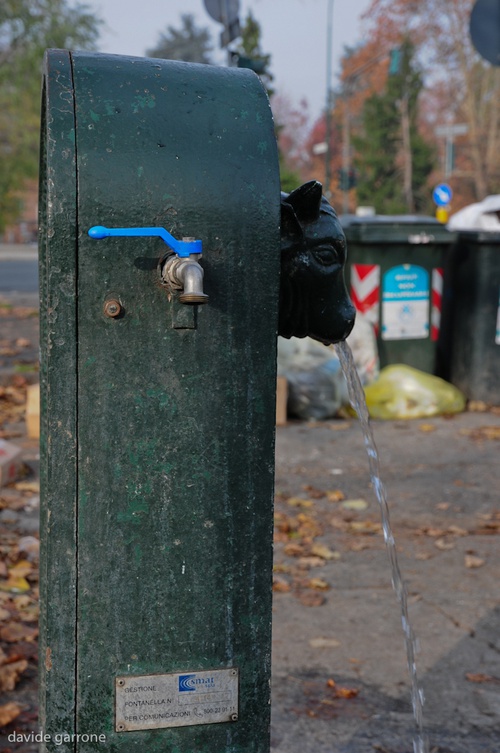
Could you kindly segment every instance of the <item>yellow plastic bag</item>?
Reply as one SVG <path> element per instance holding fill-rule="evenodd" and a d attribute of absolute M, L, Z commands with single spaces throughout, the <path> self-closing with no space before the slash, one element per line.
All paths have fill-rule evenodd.
<path fill-rule="evenodd" d="M 455 387 L 442 379 L 405 365 L 398 364 L 385 367 L 376 381 L 365 387 L 365 394 L 367 404 L 371 418 L 386 419 L 407 419 L 433 416 L 445 413 L 456 413 L 464 410 L 466 401 L 464 395 Z"/>

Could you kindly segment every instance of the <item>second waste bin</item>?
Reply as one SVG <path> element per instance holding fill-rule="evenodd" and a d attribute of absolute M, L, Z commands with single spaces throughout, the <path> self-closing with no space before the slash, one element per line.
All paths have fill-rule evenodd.
<path fill-rule="evenodd" d="M 397 363 L 409 365 L 426 372 L 440 375 L 443 367 L 439 338 L 443 295 L 443 268 L 452 242 L 456 236 L 434 218 L 409 215 L 394 216 L 382 215 L 363 217 L 345 215 L 340 217 L 348 245 L 348 257 L 346 274 L 355 306 L 375 327 L 381 367 Z"/>
<path fill-rule="evenodd" d="M 453 303 L 449 325 L 450 353 L 450 369 L 447 378 L 465 394 L 468 399 L 482 401 L 500 406 L 500 232 L 458 231 L 458 237 L 451 251 L 449 262 L 450 270 L 446 277 Z"/>

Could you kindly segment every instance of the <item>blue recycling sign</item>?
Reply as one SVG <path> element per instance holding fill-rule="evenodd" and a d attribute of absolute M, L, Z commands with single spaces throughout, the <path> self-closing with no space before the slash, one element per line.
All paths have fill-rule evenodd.
<path fill-rule="evenodd" d="M 442 183 L 437 185 L 434 189 L 432 196 L 435 204 L 439 207 L 443 207 L 448 205 L 451 201 L 453 194 L 451 187 L 447 183 Z"/>
<path fill-rule="evenodd" d="M 417 265 L 403 264 L 390 269 L 383 275 L 382 296 L 382 327 L 381 336 L 383 340 L 414 339 L 424 339 L 429 337 L 429 302 L 430 298 L 429 281 L 429 274 L 426 269 Z"/>

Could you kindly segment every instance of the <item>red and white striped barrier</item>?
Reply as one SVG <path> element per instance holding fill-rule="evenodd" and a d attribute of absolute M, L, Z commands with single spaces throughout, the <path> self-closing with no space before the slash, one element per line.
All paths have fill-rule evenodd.
<path fill-rule="evenodd" d="M 441 321 L 442 302 L 443 282 L 443 268 L 434 268 L 432 271 L 432 280 L 431 284 L 432 288 L 431 293 L 431 341 L 438 341 Z"/>
<path fill-rule="evenodd" d="M 356 310 L 362 313 L 370 323 L 374 326 L 376 331 L 378 331 L 379 325 L 380 280 L 380 266 L 372 264 L 353 264 L 351 267 L 351 297 Z"/>

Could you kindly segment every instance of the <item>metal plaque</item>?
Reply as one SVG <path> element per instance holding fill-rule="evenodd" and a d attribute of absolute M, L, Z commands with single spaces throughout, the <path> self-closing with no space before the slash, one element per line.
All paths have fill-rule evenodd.
<path fill-rule="evenodd" d="M 219 670 L 136 676 L 116 677 L 115 727 L 117 732 L 130 731 L 238 721 L 238 669 L 231 668 Z"/>

